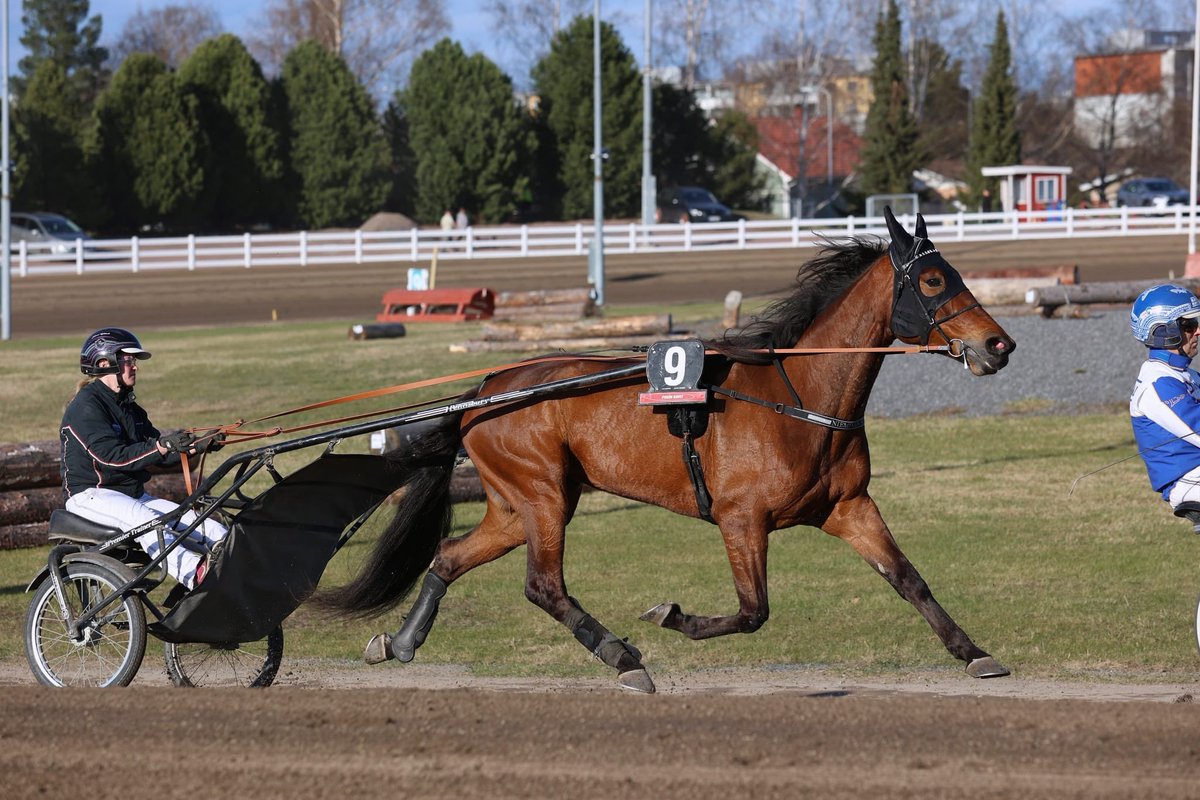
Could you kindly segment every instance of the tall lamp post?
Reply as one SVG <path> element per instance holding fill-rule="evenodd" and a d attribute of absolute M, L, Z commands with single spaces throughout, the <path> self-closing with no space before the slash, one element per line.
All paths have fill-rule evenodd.
<path fill-rule="evenodd" d="M 1197 0 L 1195 7 L 1193 43 L 1192 96 L 1192 127 L 1191 136 L 1190 181 L 1189 246 L 1185 272 L 1186 277 L 1200 277 L 1200 260 L 1196 253 L 1196 208 L 1197 184 L 1198 140 L 1197 131 L 1200 126 L 1200 0 Z"/>
<path fill-rule="evenodd" d="M 642 225 L 653 225 L 655 221 L 656 189 L 655 181 L 652 171 L 652 44 L 651 35 L 652 13 L 652 0 L 644 0 L 644 53 L 643 76 L 643 160 L 642 183 Z"/>
<path fill-rule="evenodd" d="M 594 150 L 593 154 L 594 170 L 594 232 L 590 254 L 589 275 L 593 284 L 596 304 L 602 306 L 604 302 L 604 270 L 603 215 L 604 211 L 602 125 L 601 44 L 600 0 L 594 0 L 593 29 L 594 87 L 593 96 Z"/>
<path fill-rule="evenodd" d="M 818 87 L 818 91 L 825 96 L 827 113 L 826 119 L 827 179 L 827 185 L 833 186 L 833 141 L 832 137 L 833 119 L 834 118 L 832 93 L 828 88 L 822 87 Z"/>
<path fill-rule="evenodd" d="M 10 179 L 9 127 L 9 55 L 8 50 L 9 0 L 0 0 L 3 4 L 0 21 L 0 90 L 3 94 L 0 100 L 0 173 L 0 251 L 0 317 L 0 339 L 7 341 L 12 337 L 11 304 Z"/>

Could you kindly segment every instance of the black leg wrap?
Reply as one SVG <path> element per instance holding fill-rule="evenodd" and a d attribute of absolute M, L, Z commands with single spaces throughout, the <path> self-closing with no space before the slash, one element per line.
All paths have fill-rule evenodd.
<path fill-rule="evenodd" d="M 397 634 L 392 638 L 391 647 L 393 655 L 397 660 L 407 663 L 413 659 L 416 649 L 422 645 L 431 629 L 437 615 L 439 604 L 447 589 L 447 584 L 432 572 L 427 572 L 417 599 Z"/>
<path fill-rule="evenodd" d="M 576 639 L 598 659 L 622 673 L 633 670 L 642 669 L 640 654 L 623 640 L 619 639 L 591 616 L 575 606 L 563 622 L 572 632 Z"/>

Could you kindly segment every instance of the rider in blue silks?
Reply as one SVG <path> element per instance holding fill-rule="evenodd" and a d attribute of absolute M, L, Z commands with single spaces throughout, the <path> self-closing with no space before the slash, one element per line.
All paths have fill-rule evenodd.
<path fill-rule="evenodd" d="M 1152 486 L 1176 510 L 1183 502 L 1200 502 L 1200 433 L 1200 376 L 1190 365 L 1200 346 L 1200 301 L 1192 291 L 1179 285 L 1165 284 L 1146 289 L 1134 302 L 1130 316 L 1130 324 L 1135 338 L 1148 347 L 1148 357 L 1141 367 L 1130 401 L 1130 412 L 1134 434 Z"/>

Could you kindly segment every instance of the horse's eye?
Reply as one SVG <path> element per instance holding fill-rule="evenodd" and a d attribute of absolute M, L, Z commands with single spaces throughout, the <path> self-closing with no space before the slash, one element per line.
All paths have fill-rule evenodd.
<path fill-rule="evenodd" d="M 938 288 L 943 286 L 943 282 L 942 278 L 938 277 L 931 277 L 926 280 L 927 285 L 933 288 Z"/>

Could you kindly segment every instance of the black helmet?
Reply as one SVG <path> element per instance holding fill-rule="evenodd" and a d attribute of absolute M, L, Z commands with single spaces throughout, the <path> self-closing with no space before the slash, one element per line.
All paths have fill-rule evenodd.
<path fill-rule="evenodd" d="M 127 330 L 119 328 L 104 328 L 91 333 L 83 344 L 80 355 L 80 369 L 83 374 L 93 376 L 121 373 L 121 368 L 118 362 L 119 354 L 129 354 L 140 360 L 151 358 L 151 353 L 143 349 L 137 337 Z M 98 366 L 101 360 L 108 360 L 108 366 L 104 367 Z"/>

